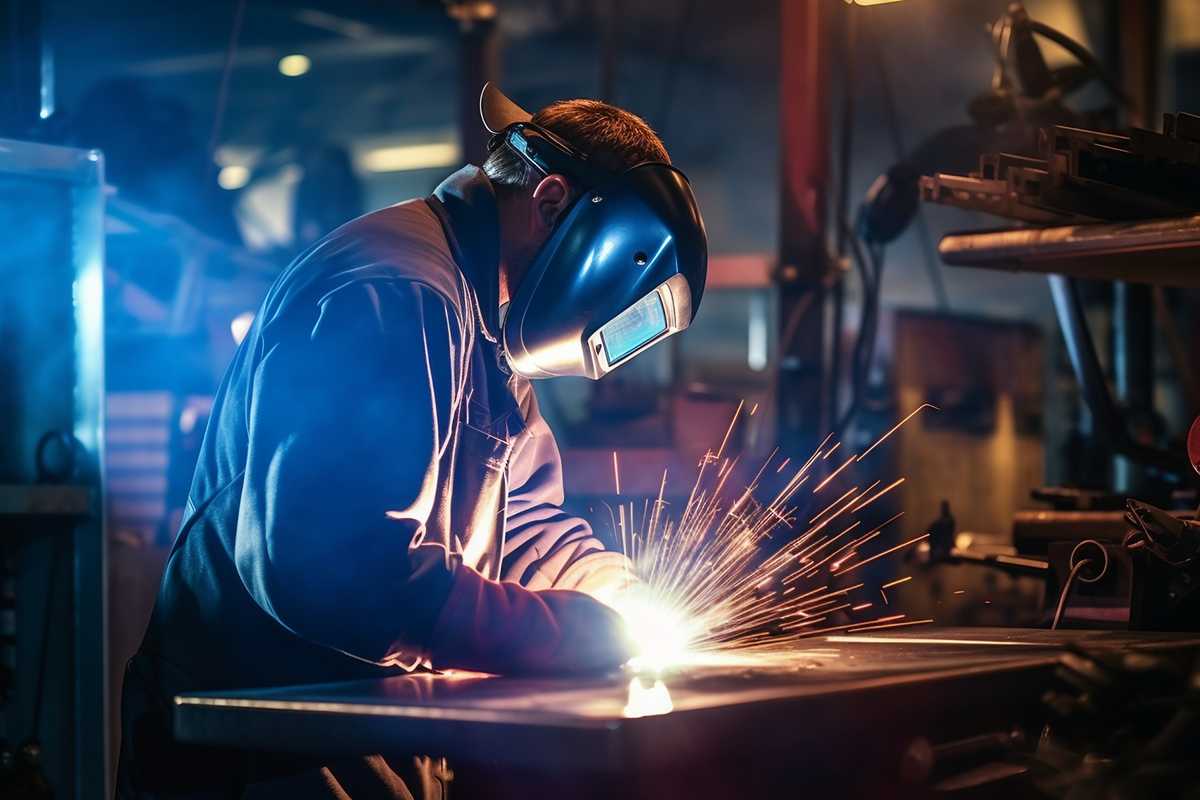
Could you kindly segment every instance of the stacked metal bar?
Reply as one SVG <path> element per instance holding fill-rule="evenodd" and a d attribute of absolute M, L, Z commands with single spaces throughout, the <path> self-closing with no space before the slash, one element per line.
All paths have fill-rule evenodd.
<path fill-rule="evenodd" d="M 1062 224 L 1150 219 L 1187 216 L 1200 212 L 1200 115 L 1182 113 L 1164 115 L 1163 133 L 1134 128 L 1128 136 L 1057 125 L 1040 130 L 1037 157 L 992 152 L 981 156 L 978 171 L 965 175 L 938 174 L 921 178 L 920 188 L 922 200 L 978 211 L 1035 224 Z"/>

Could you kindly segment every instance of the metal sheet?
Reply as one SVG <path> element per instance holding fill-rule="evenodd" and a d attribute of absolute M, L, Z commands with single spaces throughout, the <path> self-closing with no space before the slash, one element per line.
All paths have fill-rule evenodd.
<path fill-rule="evenodd" d="M 464 674 L 418 675 L 343 684 L 190 694 L 175 698 L 175 733 L 181 741 L 305 753 L 434 752 L 465 761 L 480 760 L 513 768 L 632 773 L 734 757 L 744 765 L 775 766 L 804 753 L 816 763 L 808 769 L 831 768 L 850 755 L 843 743 L 854 742 L 858 752 L 896 753 L 916 734 L 945 739 L 1010 728 L 1018 718 L 1035 710 L 1063 644 L 1082 640 L 1099 646 L 1153 648 L 1200 647 L 1200 636 L 1112 632 L 913 628 L 887 635 L 828 637 L 814 640 L 811 647 L 766 660 L 737 659 L 683 667 L 655 682 L 624 674 L 590 679 L 515 679 Z"/>

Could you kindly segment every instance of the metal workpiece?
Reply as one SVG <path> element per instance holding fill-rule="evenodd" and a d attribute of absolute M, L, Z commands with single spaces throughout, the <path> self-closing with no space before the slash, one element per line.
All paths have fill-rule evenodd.
<path fill-rule="evenodd" d="M 314 755 L 417 752 L 443 754 L 459 764 L 485 763 L 498 768 L 627 777 L 688 769 L 695 775 L 731 769 L 769 773 L 801 770 L 815 781 L 864 786 L 897 780 L 906 751 L 918 737 L 936 745 L 1041 724 L 1040 700 L 1064 647 L 1074 643 L 1100 648 L 1162 650 L 1200 647 L 1200 636 L 1089 631 L 951 628 L 815 638 L 809 647 L 765 655 L 732 655 L 673 668 L 659 675 L 624 672 L 591 678 L 531 679 L 456 673 L 414 675 L 341 684 L 188 694 L 175 698 L 174 733 L 184 742 Z M 853 764 L 872 763 L 871 775 L 858 774 Z"/>
<path fill-rule="evenodd" d="M 1055 226 L 954 234 L 943 239 L 938 251 L 946 264 L 1062 274 L 1073 277 L 1181 287 L 1200 287 L 1200 275 L 1193 265 L 1200 240 L 1200 199 L 1194 189 L 1200 170 L 1200 143 L 1194 140 L 1200 117 L 1184 113 L 1164 115 L 1162 133 L 1134 127 L 1128 136 L 1061 125 L 1040 128 L 1037 158 L 990 152 L 981 156 L 978 171 L 967 175 L 938 174 L 921 178 L 921 195 L 925 201 L 983 211 L 1022 222 Z"/>
<path fill-rule="evenodd" d="M 1196 267 L 1196 258 L 1200 250 L 1200 215 L 1181 218 L 1150 221 L 1016 229 L 952 234 L 944 237 L 937 251 L 947 265 L 1048 273 L 1059 273 L 1075 277 L 1102 280 L 1120 280 L 1157 285 L 1200 288 L 1200 271 Z"/>

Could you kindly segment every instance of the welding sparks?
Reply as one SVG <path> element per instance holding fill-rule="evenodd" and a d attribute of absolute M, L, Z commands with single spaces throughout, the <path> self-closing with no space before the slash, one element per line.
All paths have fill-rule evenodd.
<path fill-rule="evenodd" d="M 859 462 L 871 452 L 885 441 L 911 419 L 925 409 L 930 408 L 935 410 L 939 410 L 937 406 L 929 403 L 924 403 L 913 411 L 882 436 L 880 437 L 858 457 Z"/>
<path fill-rule="evenodd" d="M 875 601 L 853 597 L 860 592 L 878 592 L 887 607 L 885 590 L 908 581 L 909 576 L 867 589 L 864 581 L 845 586 L 844 575 L 911 547 L 928 538 L 927 533 L 881 549 L 873 540 L 886 535 L 901 513 L 868 528 L 856 516 L 903 483 L 903 477 L 878 490 L 879 480 L 862 489 L 855 485 L 811 518 L 803 511 L 814 496 L 839 476 L 848 475 L 856 464 L 929 404 L 922 405 L 863 451 L 836 459 L 837 467 L 824 476 L 812 474 L 843 444 L 827 437 L 799 469 L 785 472 L 791 460 L 772 453 L 740 492 L 729 485 L 739 458 L 725 452 L 745 407 L 739 404 L 716 452 L 709 451 L 700 462 L 691 494 L 677 519 L 666 513 L 666 473 L 656 499 L 644 502 L 639 520 L 633 504 L 619 503 L 619 538 L 636 574 L 637 582 L 611 602 L 623 617 L 637 655 L 634 668 L 657 670 L 718 654 L 781 653 L 801 639 L 840 632 L 858 632 L 921 624 L 932 620 L 909 620 L 905 614 L 873 612 Z M 764 475 L 780 475 L 785 484 L 766 503 L 757 499 Z M 619 491 L 619 469 L 614 452 L 614 479 Z M 811 477 L 817 485 L 801 496 Z"/>

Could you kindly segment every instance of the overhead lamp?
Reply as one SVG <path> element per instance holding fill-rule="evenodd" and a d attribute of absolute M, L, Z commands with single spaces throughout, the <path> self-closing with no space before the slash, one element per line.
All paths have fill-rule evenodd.
<path fill-rule="evenodd" d="M 250 172 L 249 168 L 243 165 L 233 164 L 222 167 L 218 173 L 217 180 L 220 187 L 227 190 L 236 190 L 245 186 L 250 178 Z"/>
<path fill-rule="evenodd" d="M 285 76 L 290 77 L 297 77 L 305 74 L 310 70 L 311 62 L 309 58 L 302 54 L 291 54 L 285 56 L 278 61 L 278 71 Z"/>
<path fill-rule="evenodd" d="M 861 6 L 870 6 L 888 4 L 898 2 L 901 0 L 845 0 L 847 4 L 855 4 Z"/>
<path fill-rule="evenodd" d="M 359 159 L 359 165 L 362 170 L 375 173 L 395 172 L 446 167 L 458 163 L 461 159 L 461 153 L 458 143 L 451 141 L 420 144 L 378 147 L 363 152 Z"/>

